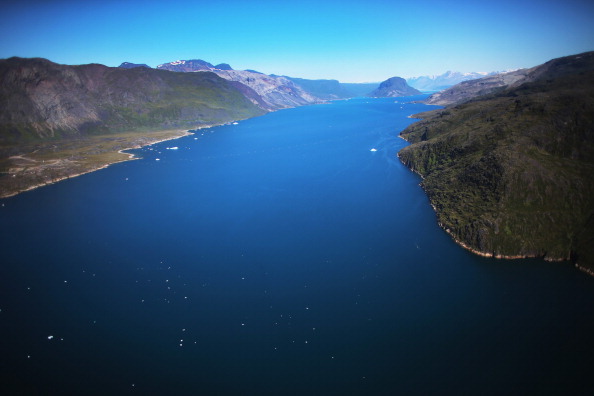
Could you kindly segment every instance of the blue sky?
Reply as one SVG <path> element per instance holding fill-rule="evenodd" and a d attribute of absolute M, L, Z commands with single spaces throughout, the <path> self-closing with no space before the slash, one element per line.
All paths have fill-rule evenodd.
<path fill-rule="evenodd" d="M 534 66 L 556 57 L 594 50 L 594 2 L 585 0 L 454 1 L 412 0 L 407 2 L 366 0 L 318 1 L 214 1 L 136 1 L 8 0 L 0 4 L 0 59 L 14 56 L 47 58 L 55 62 L 69 64 L 100 63 L 114 67 L 125 61 L 148 64 L 152 66 L 179 59 L 202 59 L 214 64 L 226 62 L 236 69 L 254 69 L 262 72 L 316 79 L 331 78 L 346 82 L 376 82 L 395 76 L 408 77 L 443 73 L 448 70 L 467 72 L 505 70 Z"/>

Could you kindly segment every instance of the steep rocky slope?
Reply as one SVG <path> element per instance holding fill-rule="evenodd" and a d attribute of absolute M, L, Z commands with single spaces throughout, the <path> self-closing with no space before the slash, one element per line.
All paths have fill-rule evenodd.
<path fill-rule="evenodd" d="M 368 94 L 368 96 L 373 97 L 397 97 L 417 95 L 421 94 L 421 92 L 409 86 L 406 81 L 402 78 L 398 77 L 393 77 L 381 83 L 377 89 Z"/>
<path fill-rule="evenodd" d="M 460 105 L 418 115 L 423 120 L 412 125 L 400 134 L 413 144 L 400 151 L 399 156 L 402 162 L 424 178 L 422 185 L 437 213 L 439 223 L 461 244 L 480 254 L 502 257 L 541 257 L 552 260 L 573 260 L 586 271 L 594 271 L 594 52 L 554 60 L 544 65 L 523 72 L 527 82 L 505 89 L 500 89 L 488 96 L 477 97 Z"/>

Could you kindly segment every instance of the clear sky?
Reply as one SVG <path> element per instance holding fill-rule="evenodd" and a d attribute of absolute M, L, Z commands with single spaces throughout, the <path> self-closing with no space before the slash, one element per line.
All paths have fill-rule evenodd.
<path fill-rule="evenodd" d="M 57 63 L 72 64 L 98 63 L 116 67 L 122 62 L 146 63 L 151 66 L 180 59 L 202 59 L 212 63 L 229 63 L 234 69 L 254 69 L 265 73 L 315 79 L 331 78 L 346 82 L 376 82 L 395 76 L 408 77 L 437 74 L 447 71 L 496 71 L 535 66 L 553 58 L 594 50 L 594 1 L 584 0 L 439 1 L 433 0 L 388 1 L 370 0 L 258 1 L 217 0 L 203 1 L 162 0 L 75 1 L 66 0 L 4 0 L 0 5 L 0 59 L 14 56 L 47 58 Z"/>

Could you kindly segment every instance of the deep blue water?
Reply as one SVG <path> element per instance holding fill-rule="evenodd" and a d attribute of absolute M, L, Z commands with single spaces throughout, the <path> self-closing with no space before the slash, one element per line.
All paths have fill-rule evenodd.
<path fill-rule="evenodd" d="M 539 260 L 496 260 L 477 257 L 457 246 L 439 227 L 417 177 L 398 162 L 396 152 L 407 144 L 396 135 L 413 120 L 406 117 L 429 107 L 405 102 L 411 99 L 358 99 L 280 111 L 231 125 L 198 131 L 196 135 L 133 151 L 142 158 L 0 201 L 0 260 L 0 350 L 2 387 L 30 394 L 182 394 L 207 395 L 589 394 L 594 390 L 590 376 L 594 367 L 594 280 L 565 263 L 549 263 Z"/>

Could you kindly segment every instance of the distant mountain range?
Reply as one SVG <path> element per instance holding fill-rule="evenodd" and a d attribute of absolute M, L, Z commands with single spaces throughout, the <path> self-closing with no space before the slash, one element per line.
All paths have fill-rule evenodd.
<path fill-rule="evenodd" d="M 122 62 L 124 63 L 120 64 L 119 68 L 123 68 L 128 69 L 140 67 L 148 68 L 152 68 L 151 67 L 145 64 L 138 64 L 127 62 Z"/>
<path fill-rule="evenodd" d="M 421 91 L 439 91 L 448 88 L 461 82 L 485 77 L 490 75 L 497 74 L 496 72 L 492 72 L 488 73 L 484 72 L 478 72 L 464 73 L 452 71 L 448 71 L 440 75 L 432 76 L 424 76 L 414 77 L 407 79 L 407 83 L 411 86 Z"/>
<path fill-rule="evenodd" d="M 454 86 L 433 94 L 426 101 L 427 104 L 441 105 L 445 106 L 456 103 L 460 103 L 475 97 L 492 93 L 498 89 L 515 86 L 528 81 L 527 77 L 529 73 L 530 69 L 522 69 L 512 72 L 500 73 L 477 79 L 464 81 Z"/>
<path fill-rule="evenodd" d="M 399 152 L 400 161 L 423 177 L 422 185 L 436 211 L 439 223 L 460 244 L 479 254 L 498 257 L 543 257 L 548 260 L 570 260 L 583 270 L 594 275 L 594 52 L 555 59 L 537 67 L 463 82 L 429 98 L 428 103 L 449 105 L 445 108 L 417 115 L 421 120 L 400 133 L 412 144 Z"/>
<path fill-rule="evenodd" d="M 224 63 L 215 65 L 200 59 L 180 60 L 158 65 L 157 69 L 181 72 L 211 71 L 228 80 L 240 82 L 254 89 L 268 104 L 268 110 L 319 102 L 321 100 L 329 100 L 368 96 L 380 97 L 416 95 L 421 92 L 408 86 L 403 79 L 383 82 L 384 88 L 380 91 L 380 83 L 342 83 L 337 80 L 321 79 L 316 80 L 277 75 L 273 74 L 269 75 L 253 70 L 235 70 L 228 64 Z M 144 64 L 136 64 L 125 62 L 118 66 L 124 68 L 139 67 L 149 67 Z M 391 90 L 386 87 L 392 86 Z"/>
<path fill-rule="evenodd" d="M 180 60 L 159 65 L 156 69 L 183 72 L 210 71 L 227 80 L 240 83 L 247 87 L 251 88 L 260 98 L 262 102 L 257 104 L 267 111 L 284 108 L 299 106 L 321 102 L 321 99 L 307 91 L 289 79 L 281 76 L 267 75 L 255 71 L 239 70 L 233 70 L 229 64 L 220 64 L 215 66 L 203 60 Z"/>

